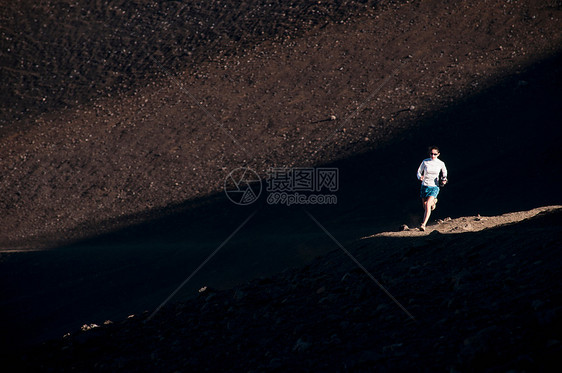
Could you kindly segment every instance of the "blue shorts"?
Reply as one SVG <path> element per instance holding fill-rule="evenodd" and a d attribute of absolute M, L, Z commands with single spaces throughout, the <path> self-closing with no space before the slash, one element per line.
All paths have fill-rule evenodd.
<path fill-rule="evenodd" d="M 436 186 L 426 186 L 422 185 L 421 188 L 420 192 L 420 196 L 423 200 L 431 196 L 436 198 L 439 194 L 440 188 Z"/>

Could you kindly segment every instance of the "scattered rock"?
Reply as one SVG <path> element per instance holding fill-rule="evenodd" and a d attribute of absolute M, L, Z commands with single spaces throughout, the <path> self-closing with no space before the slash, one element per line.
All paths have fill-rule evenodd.
<path fill-rule="evenodd" d="M 277 369 L 281 368 L 282 364 L 282 360 L 279 358 L 274 358 L 270 360 L 268 367 L 272 369 Z"/>
<path fill-rule="evenodd" d="M 96 324 L 84 324 L 81 328 L 82 331 L 87 331 L 92 329 L 100 327 Z"/>
<path fill-rule="evenodd" d="M 301 338 L 299 338 L 295 344 L 292 350 L 294 352 L 303 352 L 307 350 L 311 347 L 311 343 L 305 341 Z"/>
<path fill-rule="evenodd" d="M 246 293 L 243 291 L 239 289 L 236 289 L 234 296 L 234 298 L 236 301 L 240 301 L 246 297 Z"/>

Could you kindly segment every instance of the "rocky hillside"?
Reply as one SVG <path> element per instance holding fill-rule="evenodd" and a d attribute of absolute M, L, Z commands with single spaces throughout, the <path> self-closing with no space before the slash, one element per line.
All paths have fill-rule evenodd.
<path fill-rule="evenodd" d="M 560 114 L 556 107 L 560 74 L 556 58 L 561 40 L 560 7 L 553 1 L 501 1 L 343 2 L 329 1 L 307 6 L 297 2 L 250 2 L 234 11 L 227 1 L 205 2 L 204 9 L 188 2 L 89 2 L 79 6 L 70 2 L 25 2 L 3 6 L 3 64 L 4 126 L 0 143 L 0 168 L 4 172 L 0 184 L 0 245 L 5 248 L 32 248 L 53 246 L 166 214 L 169 208 L 221 191 L 227 173 L 245 164 L 263 175 L 272 166 L 304 166 L 329 162 L 365 152 L 375 151 L 392 141 L 400 154 L 420 156 L 429 142 L 441 142 L 449 147 L 449 158 L 462 163 L 469 148 L 481 146 L 482 155 L 496 157 L 514 151 L 514 145 L 528 139 L 540 150 L 536 155 L 547 168 L 553 151 L 549 142 L 561 134 L 553 126 Z M 495 160 L 507 164 L 512 156 Z M 523 127 L 534 127 L 530 136 Z"/>

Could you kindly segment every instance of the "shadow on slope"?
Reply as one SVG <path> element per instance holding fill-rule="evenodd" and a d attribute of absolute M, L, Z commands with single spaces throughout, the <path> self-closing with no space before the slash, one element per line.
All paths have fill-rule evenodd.
<path fill-rule="evenodd" d="M 513 369 L 545 372 L 560 354 L 559 334 L 562 323 L 562 300 L 556 284 L 560 281 L 562 211 L 558 209 L 522 222 L 473 233 L 457 234 L 434 234 L 418 237 L 381 237 L 349 243 L 346 247 L 415 318 L 413 322 L 339 247 L 299 269 L 285 271 L 268 279 L 255 280 L 230 290 L 218 291 L 207 290 L 198 297 L 166 307 L 147 323 L 147 314 L 89 331 L 78 332 L 33 351 L 26 363 L 89 371 L 101 366 L 128 370 L 147 369 L 189 369 L 218 371 L 233 368 L 244 370 L 277 368 L 281 370 L 362 370 L 395 371 L 421 367 L 425 370 L 506 371 Z"/>
<path fill-rule="evenodd" d="M 1 262 L 0 281 L 12 285 L 2 291 L 2 327 L 5 340 L 12 348 L 60 335 L 87 322 L 101 322 L 108 318 L 123 318 L 128 314 L 154 309 L 217 249 L 222 248 L 177 295 L 177 299 L 193 296 L 201 286 L 227 288 L 260 276 L 268 276 L 289 267 L 302 265 L 333 248 L 333 241 L 298 207 L 270 206 L 263 195 L 259 202 L 246 207 L 234 206 L 221 194 L 204 201 L 194 201 L 162 211 L 129 218 L 133 221 L 156 217 L 151 221 L 50 251 L 10 255 Z M 439 207 L 432 218 L 452 216 L 501 213 L 561 202 L 559 192 L 562 188 L 559 172 L 561 129 L 560 53 L 504 80 L 497 85 L 442 110 L 412 126 L 405 126 L 397 119 L 396 131 L 384 147 L 348 158 L 328 165 L 339 169 L 338 203 L 334 206 L 303 206 L 338 240 L 344 243 L 369 234 L 395 229 L 401 224 L 418 225 L 420 216 L 416 170 L 429 144 L 439 144 L 450 172 L 451 184 L 442 191 Z M 348 154 L 356 144 L 341 149 L 342 154 Z M 86 232 L 95 232 L 97 227 L 85 227 Z M 240 232 L 229 238 L 240 227 Z"/>

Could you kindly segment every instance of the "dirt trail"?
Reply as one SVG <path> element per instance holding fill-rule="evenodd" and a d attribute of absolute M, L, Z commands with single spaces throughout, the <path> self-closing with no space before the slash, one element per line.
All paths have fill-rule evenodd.
<path fill-rule="evenodd" d="M 424 236 L 435 232 L 443 234 L 456 234 L 470 232 L 477 232 L 486 229 L 494 228 L 505 225 L 517 223 L 533 217 L 542 213 L 556 211 L 562 208 L 562 206 L 548 206 L 537 208 L 527 211 L 508 213 L 498 216 L 483 216 L 461 217 L 453 219 L 449 217 L 437 220 L 434 224 L 430 224 L 426 227 L 426 231 L 423 232 L 416 228 L 411 228 L 405 225 L 401 227 L 401 231 L 395 232 L 384 232 L 369 236 L 364 237 L 361 239 L 369 239 L 379 237 L 409 237 Z"/>

